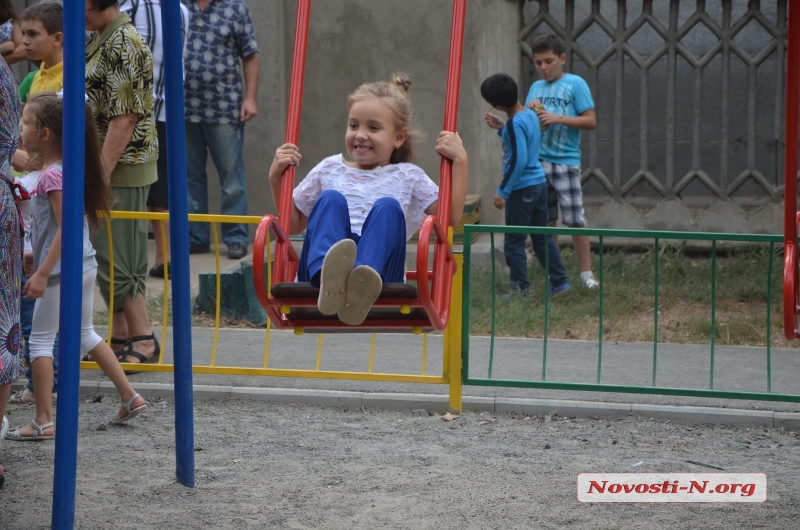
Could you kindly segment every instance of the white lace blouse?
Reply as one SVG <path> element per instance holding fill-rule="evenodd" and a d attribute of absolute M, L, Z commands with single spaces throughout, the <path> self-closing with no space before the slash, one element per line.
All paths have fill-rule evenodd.
<path fill-rule="evenodd" d="M 342 155 L 338 154 L 326 158 L 319 163 L 294 190 L 293 199 L 296 206 L 304 215 L 309 216 L 318 197 L 325 190 L 332 189 L 341 192 L 347 200 L 350 214 L 351 229 L 353 233 L 360 234 L 365 220 L 375 201 L 384 197 L 394 197 L 399 201 L 405 216 L 407 238 L 411 238 L 426 217 L 425 210 L 438 199 L 438 187 L 420 167 L 410 163 L 391 164 L 368 170 L 363 170 L 346 165 Z"/>

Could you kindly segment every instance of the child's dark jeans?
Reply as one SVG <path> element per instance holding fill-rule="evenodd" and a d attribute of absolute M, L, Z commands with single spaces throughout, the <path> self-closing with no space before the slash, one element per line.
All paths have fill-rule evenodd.
<path fill-rule="evenodd" d="M 505 221 L 507 226 L 537 226 L 544 227 L 547 223 L 547 182 L 513 191 L 505 201 Z M 527 273 L 527 258 L 525 250 L 525 244 L 528 234 L 506 234 L 504 242 L 504 254 L 510 270 L 511 287 L 526 291 L 530 286 Z M 548 260 L 550 287 L 557 287 L 567 282 L 568 280 L 557 245 L 552 237 L 547 237 L 549 250 Z M 543 269 L 545 268 L 545 235 L 530 234 L 534 252 Z"/>

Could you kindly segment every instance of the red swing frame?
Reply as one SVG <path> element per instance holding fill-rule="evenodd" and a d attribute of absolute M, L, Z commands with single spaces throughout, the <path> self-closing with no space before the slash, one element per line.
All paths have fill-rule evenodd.
<path fill-rule="evenodd" d="M 452 187 L 452 162 L 443 156 L 440 167 L 439 208 L 440 216 L 427 216 L 420 229 L 415 271 L 406 271 L 407 280 L 416 282 L 416 288 L 408 284 L 385 284 L 382 292 L 365 321 L 360 326 L 350 326 L 340 322 L 336 316 L 324 316 L 316 310 L 318 290 L 307 283 L 294 282 L 300 260 L 288 237 L 294 185 L 295 166 L 288 166 L 282 176 L 279 217 L 269 214 L 262 218 L 256 232 L 253 256 L 253 277 L 257 298 L 276 328 L 301 330 L 376 331 L 383 330 L 402 331 L 445 330 L 449 320 L 452 279 L 457 268 L 448 235 Z M 299 0 L 285 143 L 298 144 L 311 0 Z M 444 130 L 456 132 L 466 0 L 454 0 L 453 8 L 444 120 Z M 269 285 L 265 259 L 268 248 L 270 230 L 274 236 L 275 244 L 271 286 Z M 430 238 L 434 246 L 432 270 L 428 270 Z"/>
<path fill-rule="evenodd" d="M 798 223 L 800 223 L 800 215 L 797 211 L 798 132 L 798 104 L 800 97 L 800 2 L 796 0 L 788 2 L 787 33 L 787 83 L 786 106 L 785 169 L 784 189 L 785 194 L 784 247 L 784 290 L 783 294 L 784 334 L 788 340 L 800 338 L 800 332 L 798 324 L 800 289 L 798 262 Z"/>

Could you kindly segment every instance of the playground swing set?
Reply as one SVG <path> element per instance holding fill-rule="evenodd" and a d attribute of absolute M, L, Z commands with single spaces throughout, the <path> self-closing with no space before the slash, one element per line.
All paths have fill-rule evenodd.
<path fill-rule="evenodd" d="M 785 213 L 784 224 L 784 285 L 783 294 L 784 336 L 789 340 L 800 338 L 800 282 L 798 278 L 800 267 L 798 260 L 798 224 L 800 224 L 800 214 L 797 209 L 798 135 L 798 108 L 800 97 L 800 2 L 795 1 L 788 4 L 787 35 L 787 71 L 786 116 L 784 202 Z"/>
<path fill-rule="evenodd" d="M 406 279 L 414 283 L 385 283 L 381 293 L 364 322 L 357 326 L 350 326 L 338 320 L 337 315 L 324 315 L 316 308 L 319 290 L 309 283 L 295 281 L 299 259 L 288 237 L 295 173 L 295 166 L 291 165 L 283 172 L 278 217 L 268 214 L 263 217 L 256 231 L 253 256 L 253 277 L 257 298 L 275 327 L 279 329 L 293 329 L 297 335 L 307 331 L 342 331 L 353 332 L 410 331 L 417 334 L 433 330 L 442 331 L 447 327 L 450 315 L 451 289 L 457 266 L 453 251 L 448 215 L 438 216 L 429 215 L 422 223 L 417 246 L 416 271 L 406 271 Z M 310 9 L 310 0 L 299 0 L 288 115 L 285 142 L 298 144 Z M 452 17 L 450 51 L 444 117 L 444 130 L 456 132 L 466 0 L 454 0 Z M 440 167 L 439 212 L 450 212 L 452 183 L 452 162 L 443 156 Z M 434 247 L 432 268 L 428 271 L 430 242 Z M 274 236 L 274 261 L 270 253 L 270 231 Z"/>

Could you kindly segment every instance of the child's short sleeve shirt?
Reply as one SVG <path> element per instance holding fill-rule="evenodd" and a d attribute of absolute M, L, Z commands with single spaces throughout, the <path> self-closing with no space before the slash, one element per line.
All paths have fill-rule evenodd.
<path fill-rule="evenodd" d="M 551 83 L 541 80 L 537 81 L 531 86 L 525 102 L 526 106 L 534 99 L 538 99 L 547 111 L 562 115 L 574 117 L 594 108 L 594 102 L 588 85 L 581 77 L 573 74 L 566 73 L 559 79 Z M 581 130 L 554 123 L 541 133 L 541 147 L 540 158 L 551 163 L 580 166 L 581 162 Z"/>
<path fill-rule="evenodd" d="M 63 178 L 61 164 L 55 164 L 43 170 L 31 198 L 32 219 L 31 228 L 31 239 L 34 257 L 34 267 L 38 269 L 48 254 L 59 227 L 59 222 L 54 211 L 48 193 L 55 191 L 63 191 Z M 95 251 L 89 239 L 88 223 L 84 215 L 83 230 L 83 268 L 84 272 L 96 267 Z M 48 286 L 57 285 L 60 281 L 60 261 L 53 269 L 48 280 Z"/>
<path fill-rule="evenodd" d="M 438 187 L 420 167 L 410 163 L 391 164 L 369 170 L 363 170 L 346 165 L 341 154 L 328 157 L 321 161 L 294 190 L 293 199 L 296 206 L 304 215 L 309 216 L 316 201 L 322 192 L 330 189 L 338 191 L 347 198 L 352 232 L 360 235 L 365 220 L 375 201 L 384 197 L 393 197 L 397 199 L 404 213 L 406 226 L 406 232 L 408 239 L 419 229 L 425 217 L 427 208 L 438 200 Z"/>

